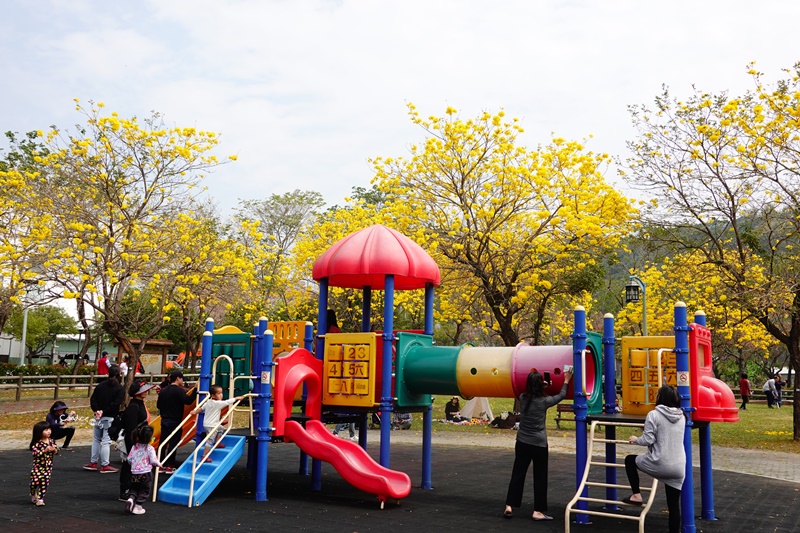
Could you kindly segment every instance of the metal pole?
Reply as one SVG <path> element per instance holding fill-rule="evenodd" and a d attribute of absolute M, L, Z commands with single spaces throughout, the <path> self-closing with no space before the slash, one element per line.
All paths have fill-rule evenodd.
<path fill-rule="evenodd" d="M 691 414 L 693 410 L 691 406 L 691 394 L 689 368 L 689 332 L 690 328 L 687 323 L 687 315 L 686 304 L 678 301 L 674 306 L 674 323 L 677 387 L 682 409 L 686 417 L 686 425 L 684 437 L 684 447 L 686 459 L 686 474 L 681 493 L 681 501 L 683 533 L 695 533 L 696 529 L 694 518 L 694 492 L 692 462 L 692 443 L 691 432 L 693 425 Z"/>
<path fill-rule="evenodd" d="M 646 284 L 637 276 L 632 275 L 628 277 L 630 281 L 634 281 L 641 287 L 642 291 L 642 310 L 643 308 L 642 326 L 643 336 L 648 336 L 647 321 L 646 289 Z"/>

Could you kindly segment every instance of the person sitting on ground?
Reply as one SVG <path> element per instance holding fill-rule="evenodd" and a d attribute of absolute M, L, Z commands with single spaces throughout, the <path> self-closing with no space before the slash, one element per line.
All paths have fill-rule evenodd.
<path fill-rule="evenodd" d="M 65 437 L 65 441 L 61 449 L 68 451 L 72 450 L 69 446 L 75 432 L 75 428 L 68 425 L 76 420 L 76 411 L 71 411 L 67 414 L 68 407 L 64 402 L 59 400 L 52 405 L 46 417 L 46 420 L 50 426 L 51 430 L 51 438 L 55 441 Z"/>
<path fill-rule="evenodd" d="M 453 396 L 450 401 L 445 406 L 445 413 L 447 421 L 459 424 L 469 422 L 469 419 L 465 418 L 460 415 L 460 402 L 458 396 Z"/>
<path fill-rule="evenodd" d="M 407 413 L 395 412 L 394 417 L 392 424 L 392 429 L 399 430 L 406 430 L 411 428 L 413 421 L 413 417 L 411 413 Z"/>
<path fill-rule="evenodd" d="M 217 440 L 221 438 L 225 431 L 224 427 L 220 423 L 221 413 L 224 408 L 242 400 L 243 396 L 234 397 L 227 400 L 223 400 L 223 388 L 219 385 L 211 385 L 209 391 L 210 398 L 200 406 L 192 410 L 192 414 L 196 415 L 201 412 L 205 413 L 203 421 L 203 426 L 209 437 L 206 442 L 204 452 L 205 462 L 212 463 L 210 455 L 215 444 L 217 449 L 224 449 L 225 445 L 221 443 L 217 444 Z"/>

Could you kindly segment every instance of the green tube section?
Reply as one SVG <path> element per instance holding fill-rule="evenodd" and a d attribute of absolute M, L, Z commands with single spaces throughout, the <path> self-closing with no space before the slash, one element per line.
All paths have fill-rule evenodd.
<path fill-rule="evenodd" d="M 403 366 L 404 382 L 410 393 L 415 394 L 433 394 L 460 395 L 457 378 L 457 361 L 462 350 L 463 346 L 424 346 L 418 345 L 409 348 L 405 355 L 405 360 Z"/>

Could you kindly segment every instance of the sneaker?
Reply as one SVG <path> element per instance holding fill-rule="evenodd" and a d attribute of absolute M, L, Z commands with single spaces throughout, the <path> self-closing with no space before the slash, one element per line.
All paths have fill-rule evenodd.
<path fill-rule="evenodd" d="M 139 515 L 145 514 L 146 510 L 142 507 L 138 505 L 137 505 L 131 510 L 132 514 Z"/>
<path fill-rule="evenodd" d="M 125 513 L 131 514 L 133 511 L 135 506 L 135 502 L 133 497 L 131 497 L 126 500 L 125 507 Z"/>
<path fill-rule="evenodd" d="M 31 495 L 31 500 L 32 504 L 36 504 L 39 498 L 35 495 Z"/>
<path fill-rule="evenodd" d="M 223 444 L 221 443 L 217 445 L 217 449 L 223 449 L 227 447 Z"/>
<path fill-rule="evenodd" d="M 118 468 L 114 467 L 109 464 L 110 465 L 101 466 L 98 470 L 101 474 L 114 473 L 120 472 Z"/>
<path fill-rule="evenodd" d="M 45 503 L 43 499 L 38 499 L 35 503 L 36 506 L 45 506 Z"/>
<path fill-rule="evenodd" d="M 213 462 L 211 458 L 209 457 L 207 457 L 203 462 L 207 463 L 211 463 Z"/>
<path fill-rule="evenodd" d="M 348 440 L 354 441 L 358 441 L 358 437 L 356 436 L 352 436 L 348 438 L 350 439 Z"/>
<path fill-rule="evenodd" d="M 165 467 L 163 473 L 166 475 L 170 475 L 174 473 L 176 469 L 177 468 L 171 467 Z"/>
<path fill-rule="evenodd" d="M 73 449 L 72 447 L 64 446 L 60 448 L 60 451 L 64 451 L 69 452 L 73 451 Z"/>
<path fill-rule="evenodd" d="M 83 469 L 88 470 L 97 470 L 98 466 L 97 463 L 93 463 L 91 462 L 84 465 L 83 464 Z"/>

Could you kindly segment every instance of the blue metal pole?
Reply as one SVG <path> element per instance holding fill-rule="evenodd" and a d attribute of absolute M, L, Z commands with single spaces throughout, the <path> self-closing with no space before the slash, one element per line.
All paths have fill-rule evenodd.
<path fill-rule="evenodd" d="M 363 300 L 362 301 L 362 317 L 361 332 L 368 332 L 372 330 L 371 325 L 371 309 L 372 291 L 371 287 L 364 287 L 362 293 Z"/>
<path fill-rule="evenodd" d="M 324 335 L 327 331 L 328 326 L 327 322 L 328 294 L 329 282 L 328 278 L 321 278 L 319 282 L 318 314 L 317 345 L 315 353 L 316 358 L 320 360 L 324 360 Z M 321 491 L 322 464 L 319 459 L 312 458 L 312 490 L 317 491 Z"/>
<path fill-rule="evenodd" d="M 585 392 L 582 387 L 583 377 L 585 370 L 582 366 L 582 353 L 586 348 L 586 315 L 585 308 L 577 305 L 574 310 L 574 331 L 572 335 L 573 343 L 573 364 L 574 409 L 576 421 L 576 489 L 579 488 L 586 465 L 588 452 L 587 443 L 587 433 L 586 418 L 588 406 Z M 587 514 L 576 514 L 576 523 L 586 524 L 590 521 Z M 578 503 L 578 508 L 584 510 L 588 509 L 588 502 L 582 501 Z M 587 497 L 589 491 L 585 488 L 581 496 Z"/>
<path fill-rule="evenodd" d="M 268 447 L 270 440 L 269 414 L 270 410 L 273 337 L 273 332 L 267 329 L 267 319 L 263 317 L 259 319 L 259 329 L 263 340 L 259 344 L 259 384 L 258 399 L 261 416 L 259 422 L 257 441 L 258 445 L 258 455 L 256 485 L 256 501 L 267 501 L 267 480 L 268 458 Z"/>
<path fill-rule="evenodd" d="M 604 330 L 602 342 L 603 346 L 604 397 L 604 413 L 613 414 L 617 412 L 616 399 L 615 354 L 615 322 L 612 314 L 608 313 L 604 315 Z M 611 442 L 606 443 L 606 463 L 615 463 L 617 450 L 616 443 L 616 426 L 608 425 L 605 429 L 606 439 Z M 617 468 L 607 467 L 606 472 L 606 484 L 617 485 Z M 617 487 L 607 487 L 606 492 L 606 499 L 612 501 L 618 501 Z M 603 506 L 608 510 L 618 510 L 619 506 L 615 504 L 607 504 Z"/>
<path fill-rule="evenodd" d="M 256 395 L 260 389 L 259 360 L 261 335 L 259 333 L 259 325 L 257 321 L 253 327 L 253 332 L 251 338 L 251 372 L 254 377 L 252 381 L 253 386 L 252 393 Z M 248 448 L 247 467 L 252 479 L 257 478 L 256 467 L 258 460 L 258 444 L 256 439 L 248 439 Z M 253 408 L 253 416 L 254 428 L 259 428 L 261 416 L 260 409 L 260 403 L 256 397 L 251 397 Z"/>
<path fill-rule="evenodd" d="M 706 520 L 716 520 L 714 507 L 713 478 L 713 463 L 711 451 L 711 425 L 709 421 L 698 425 L 699 446 L 701 477 L 701 519 Z M 695 312 L 695 323 L 704 327 L 706 326 L 706 314 L 702 311 Z"/>
<path fill-rule="evenodd" d="M 686 460 L 686 473 L 681 495 L 681 501 L 683 533 L 692 533 L 696 532 L 694 517 L 694 505 L 691 430 L 693 426 L 691 416 L 692 412 L 689 367 L 689 347 L 688 336 L 690 328 L 687 324 L 687 312 L 685 303 L 677 302 L 674 307 L 674 322 L 677 387 L 681 402 L 681 407 L 686 417 L 686 426 L 684 438 L 684 444 Z"/>
<path fill-rule="evenodd" d="M 309 351 L 313 351 L 313 343 L 314 339 L 313 334 L 313 324 L 310 322 L 306 322 L 304 330 L 304 348 Z M 304 476 L 308 476 L 308 457 L 307 453 L 301 450 L 300 455 L 300 462 L 299 475 Z M 303 402 L 305 403 L 307 396 L 307 387 L 305 383 L 303 385 Z"/>
<path fill-rule="evenodd" d="M 423 414 L 423 436 L 422 447 L 423 455 L 422 459 L 421 488 L 424 490 L 432 490 L 432 405 L 428 405 Z M 424 334 L 433 336 L 434 324 L 434 287 L 432 283 L 426 283 L 424 300 L 425 304 L 424 317 Z"/>
<path fill-rule="evenodd" d="M 214 320 L 210 316 L 206 321 L 201 348 L 201 361 L 200 374 L 198 386 L 198 404 L 204 400 L 203 396 L 207 395 L 211 384 L 211 362 L 213 346 L 213 338 Z M 197 417 L 197 426 L 195 440 L 196 445 L 202 441 L 204 412 L 200 412 Z"/>
<path fill-rule="evenodd" d="M 380 464 L 387 469 L 390 465 L 391 414 L 393 407 L 393 399 L 391 395 L 392 375 L 392 359 L 394 296 L 394 275 L 386 275 L 384 289 L 384 321 L 383 344 L 382 386 L 380 406 L 381 420 Z"/>

